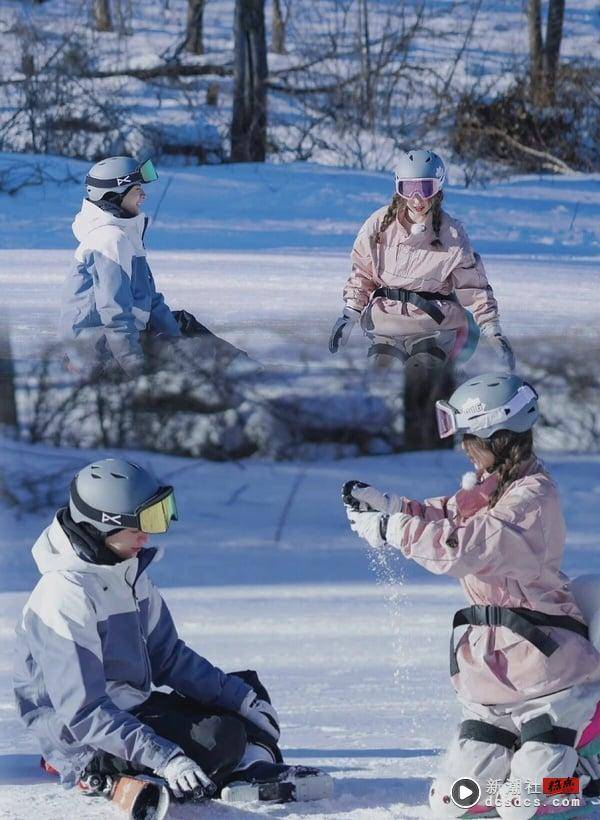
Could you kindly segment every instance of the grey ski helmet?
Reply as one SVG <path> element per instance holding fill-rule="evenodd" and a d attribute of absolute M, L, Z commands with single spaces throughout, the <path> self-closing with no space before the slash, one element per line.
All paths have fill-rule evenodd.
<path fill-rule="evenodd" d="M 163 485 L 148 471 L 136 464 L 123 459 L 113 458 L 95 461 L 81 470 L 71 482 L 69 508 L 71 516 L 76 523 L 86 522 L 101 532 L 106 533 L 129 527 L 152 533 L 166 532 L 172 519 L 177 520 L 177 511 L 172 487 Z"/>
<path fill-rule="evenodd" d="M 123 194 L 134 184 L 143 184 L 157 180 L 158 176 L 151 159 L 141 163 L 130 157 L 119 156 L 106 158 L 95 164 L 88 173 L 85 180 L 87 196 L 93 203 L 101 200 L 106 193 L 111 192 Z"/>
<path fill-rule="evenodd" d="M 432 151 L 420 149 L 412 149 L 402 154 L 394 170 L 396 192 L 401 194 L 401 182 L 409 180 L 434 180 L 438 192 L 446 180 L 446 167 L 441 157 Z"/>
<path fill-rule="evenodd" d="M 539 417 L 538 396 L 533 387 L 517 375 L 487 373 L 470 379 L 455 390 L 449 400 L 436 402 L 436 414 L 440 437 L 444 438 L 458 432 L 468 433 L 487 439 L 500 429 L 521 433 L 531 429 Z"/>

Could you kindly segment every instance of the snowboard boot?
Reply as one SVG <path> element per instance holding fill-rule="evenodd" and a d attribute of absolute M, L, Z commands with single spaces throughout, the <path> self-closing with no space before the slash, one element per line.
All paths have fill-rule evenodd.
<path fill-rule="evenodd" d="M 333 779 L 327 774 L 319 769 L 303 766 L 292 766 L 264 761 L 257 761 L 241 771 L 233 773 L 234 780 L 223 787 L 221 793 L 221 798 L 224 802 L 241 803 L 256 801 L 267 801 L 277 803 L 310 801 L 331 798 L 334 790 Z"/>

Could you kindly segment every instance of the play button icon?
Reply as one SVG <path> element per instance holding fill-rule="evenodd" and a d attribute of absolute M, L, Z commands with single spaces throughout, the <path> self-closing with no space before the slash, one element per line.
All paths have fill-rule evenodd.
<path fill-rule="evenodd" d="M 467 809 L 478 803 L 481 795 L 481 790 L 478 784 L 475 780 L 468 778 L 461 778 L 452 784 L 451 797 L 454 804 L 461 808 Z"/>

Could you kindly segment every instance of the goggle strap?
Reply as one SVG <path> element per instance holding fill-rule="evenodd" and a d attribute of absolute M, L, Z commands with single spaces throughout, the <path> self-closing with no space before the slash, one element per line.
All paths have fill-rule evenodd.
<path fill-rule="evenodd" d="M 78 493 L 75 477 L 71 482 L 70 489 L 70 494 L 73 502 L 78 511 L 87 517 L 97 522 L 105 524 L 113 524 L 115 528 L 128 528 L 137 529 L 139 524 L 139 516 L 123 513 L 113 513 L 106 511 L 96 509 L 85 502 Z"/>
<path fill-rule="evenodd" d="M 134 171 L 124 176 L 111 179 L 97 179 L 87 175 L 86 178 L 86 185 L 90 185 L 94 187 L 110 189 L 115 187 L 119 187 L 123 185 L 133 185 L 143 181 L 141 173 L 138 171 Z"/>
<path fill-rule="evenodd" d="M 510 401 L 499 407 L 490 410 L 475 416 L 467 416 L 461 413 L 456 413 L 455 416 L 457 430 L 476 429 L 480 429 L 491 426 L 511 417 L 525 407 L 530 400 L 539 398 L 537 394 L 529 385 L 525 384 L 520 387 L 515 395 Z"/>

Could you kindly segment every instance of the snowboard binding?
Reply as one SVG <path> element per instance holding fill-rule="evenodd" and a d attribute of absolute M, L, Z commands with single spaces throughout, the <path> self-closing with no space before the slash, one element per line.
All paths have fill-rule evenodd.
<path fill-rule="evenodd" d="M 258 801 L 264 801 L 276 803 L 301 802 L 331 798 L 335 789 L 332 777 L 319 769 L 303 766 L 292 766 L 259 762 L 240 773 L 240 779 L 225 785 L 221 792 L 221 801 L 229 803 L 242 803 Z"/>

